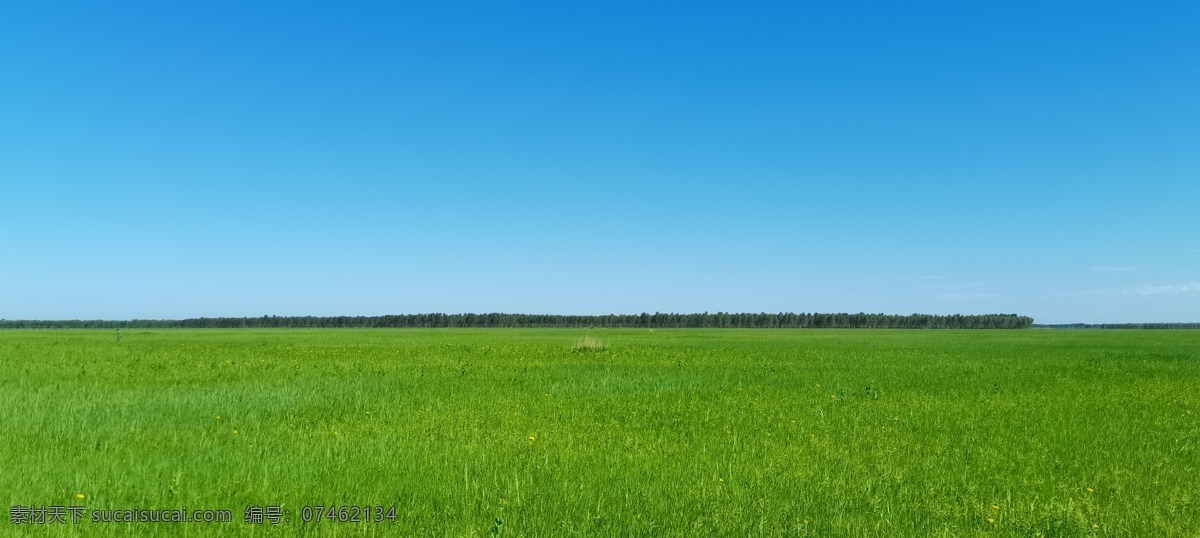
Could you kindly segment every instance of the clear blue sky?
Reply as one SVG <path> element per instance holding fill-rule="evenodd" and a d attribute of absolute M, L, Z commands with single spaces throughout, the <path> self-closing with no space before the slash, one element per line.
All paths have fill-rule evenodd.
<path fill-rule="evenodd" d="M 1200 321 L 1200 10 L 1198 2 L 476 2 L 9 2 L 0 7 L 0 319 L 136 318 L 444 312 L 607 313 L 731 311 L 1022 313 L 1044 323 Z"/>

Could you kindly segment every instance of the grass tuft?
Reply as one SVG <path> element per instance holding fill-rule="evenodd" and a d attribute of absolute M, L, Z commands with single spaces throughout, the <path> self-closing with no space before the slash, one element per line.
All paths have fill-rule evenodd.
<path fill-rule="evenodd" d="M 605 344 L 600 338 L 591 336 L 585 336 L 578 339 L 573 349 L 576 352 L 599 352 L 605 350 Z"/>

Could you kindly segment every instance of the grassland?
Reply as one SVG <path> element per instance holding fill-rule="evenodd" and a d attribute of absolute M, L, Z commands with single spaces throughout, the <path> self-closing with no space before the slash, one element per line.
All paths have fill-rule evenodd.
<path fill-rule="evenodd" d="M 0 499 L 5 505 L 232 509 L 233 524 L 88 523 L 33 527 L 3 522 L 5 533 L 36 535 L 430 535 L 507 536 L 750 535 L 823 536 L 1199 536 L 1200 527 L 1200 331 L 556 330 L 282 330 L 126 331 L 120 341 L 109 331 L 0 331 Z M 300 511 L 308 505 L 396 506 L 396 520 L 373 523 L 302 522 Z M 283 505 L 289 522 L 264 526 L 242 523 L 245 506 Z M 586 335 L 601 340 L 603 347 L 576 345 Z"/>

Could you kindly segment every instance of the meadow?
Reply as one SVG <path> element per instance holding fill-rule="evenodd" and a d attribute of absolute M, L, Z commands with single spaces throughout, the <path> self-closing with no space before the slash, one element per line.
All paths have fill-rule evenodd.
<path fill-rule="evenodd" d="M 278 330 L 126 330 L 119 341 L 112 330 L 0 331 L 0 500 L 7 504 L 4 534 L 65 536 L 368 535 L 496 536 L 1200 536 L 1200 331 L 702 330 L 458 329 Z M 87 510 L 145 508 L 226 509 L 234 516 L 228 523 L 11 523 L 17 507 L 80 506 Z M 348 511 L 315 521 L 313 506 L 384 507 L 381 521 L 342 522 Z M 281 523 L 245 523 L 246 507 L 282 507 Z"/>

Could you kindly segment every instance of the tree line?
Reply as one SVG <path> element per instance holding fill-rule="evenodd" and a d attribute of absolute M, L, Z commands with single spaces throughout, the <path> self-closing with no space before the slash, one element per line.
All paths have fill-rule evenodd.
<path fill-rule="evenodd" d="M 477 314 L 472 313 L 450 314 L 439 313 L 372 316 L 286 316 L 196 318 L 173 320 L 0 320 L 0 329 L 86 328 L 91 329 L 157 328 L 556 328 L 817 328 L 916 329 L 1027 329 L 1033 326 L 1033 318 L 1014 314 L 965 315 L 941 315 L 913 314 L 909 315 L 828 313 L 708 313 L 682 314 L 657 313 L 593 315 L 553 315 L 497 313 Z"/>
<path fill-rule="evenodd" d="M 1034 325 L 1034 328 L 1061 329 L 1200 329 L 1200 323 L 1127 323 L 1105 324 L 1092 324 L 1077 323 L 1073 324 L 1042 324 Z"/>

